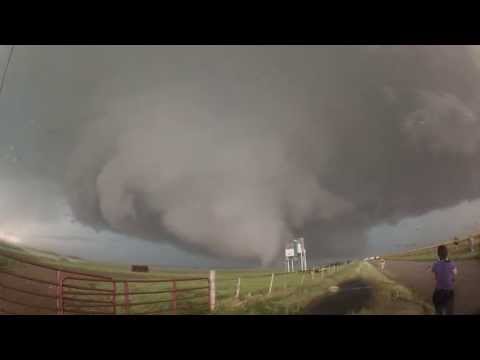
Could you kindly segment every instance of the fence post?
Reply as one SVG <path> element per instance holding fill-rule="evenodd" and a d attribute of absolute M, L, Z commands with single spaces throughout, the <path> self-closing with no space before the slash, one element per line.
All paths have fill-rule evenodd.
<path fill-rule="evenodd" d="M 115 315 L 117 314 L 116 293 L 117 292 L 116 287 L 116 281 L 114 280 L 113 279 L 112 284 L 113 289 L 112 296 L 113 308 L 113 312 Z"/>
<path fill-rule="evenodd" d="M 209 301 L 210 311 L 214 311 L 215 309 L 215 297 L 216 293 L 215 284 L 215 270 L 210 270 L 209 277 Z"/>
<path fill-rule="evenodd" d="M 177 302 L 176 296 L 177 294 L 176 284 L 176 280 L 173 280 L 172 283 L 172 313 L 175 314 L 176 314 Z"/>
<path fill-rule="evenodd" d="M 235 295 L 235 298 L 238 299 L 240 294 L 241 278 L 238 278 L 237 283 Z"/>
<path fill-rule="evenodd" d="M 129 314 L 129 292 L 128 281 L 124 281 L 124 296 L 125 310 L 126 314 Z"/>
<path fill-rule="evenodd" d="M 269 287 L 268 295 L 270 296 L 272 291 L 274 280 L 274 273 L 272 273 L 271 278 L 270 284 Z"/>
<path fill-rule="evenodd" d="M 62 315 L 64 314 L 63 295 L 63 275 L 61 271 L 57 270 L 56 272 L 57 278 L 57 305 L 57 315 Z"/>

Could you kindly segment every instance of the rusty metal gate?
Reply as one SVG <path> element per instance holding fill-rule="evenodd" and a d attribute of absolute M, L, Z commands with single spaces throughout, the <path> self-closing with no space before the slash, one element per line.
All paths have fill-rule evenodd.
<path fill-rule="evenodd" d="M 189 278 L 127 278 L 123 279 L 61 268 L 33 261 L 23 256 L 2 251 L 0 257 L 8 260 L 8 266 L 0 266 L 0 313 L 6 314 L 45 315 L 106 315 L 129 314 L 203 314 L 209 312 L 211 300 L 210 293 L 210 282 L 207 277 Z"/>

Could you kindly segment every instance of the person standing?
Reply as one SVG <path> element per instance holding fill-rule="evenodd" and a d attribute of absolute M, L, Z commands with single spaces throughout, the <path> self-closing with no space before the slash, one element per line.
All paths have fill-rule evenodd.
<path fill-rule="evenodd" d="M 432 271 L 435 275 L 435 279 L 436 283 L 434 292 L 432 298 L 435 309 L 435 313 L 438 315 L 449 315 L 454 313 L 454 284 L 457 273 L 457 269 L 454 263 L 448 259 L 448 248 L 444 245 L 438 246 L 437 252 L 439 260 L 434 263 L 432 267 Z"/>

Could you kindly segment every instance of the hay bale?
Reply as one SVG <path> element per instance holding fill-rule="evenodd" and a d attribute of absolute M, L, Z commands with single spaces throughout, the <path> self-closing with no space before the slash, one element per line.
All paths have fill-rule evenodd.
<path fill-rule="evenodd" d="M 131 271 L 134 272 L 149 272 L 149 267 L 146 265 L 132 265 L 131 267 Z"/>

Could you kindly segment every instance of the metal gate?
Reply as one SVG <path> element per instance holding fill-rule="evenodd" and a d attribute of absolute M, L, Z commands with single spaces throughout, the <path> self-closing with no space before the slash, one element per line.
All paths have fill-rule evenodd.
<path fill-rule="evenodd" d="M 51 315 L 105 315 L 128 314 L 203 314 L 209 312 L 211 303 L 211 285 L 208 277 L 188 278 L 137 278 L 132 273 L 132 278 L 116 278 L 95 274 L 76 271 L 36 262 L 18 255 L 1 251 L 0 256 L 11 261 L 10 266 L 0 266 L 0 313 L 6 314 Z"/>

